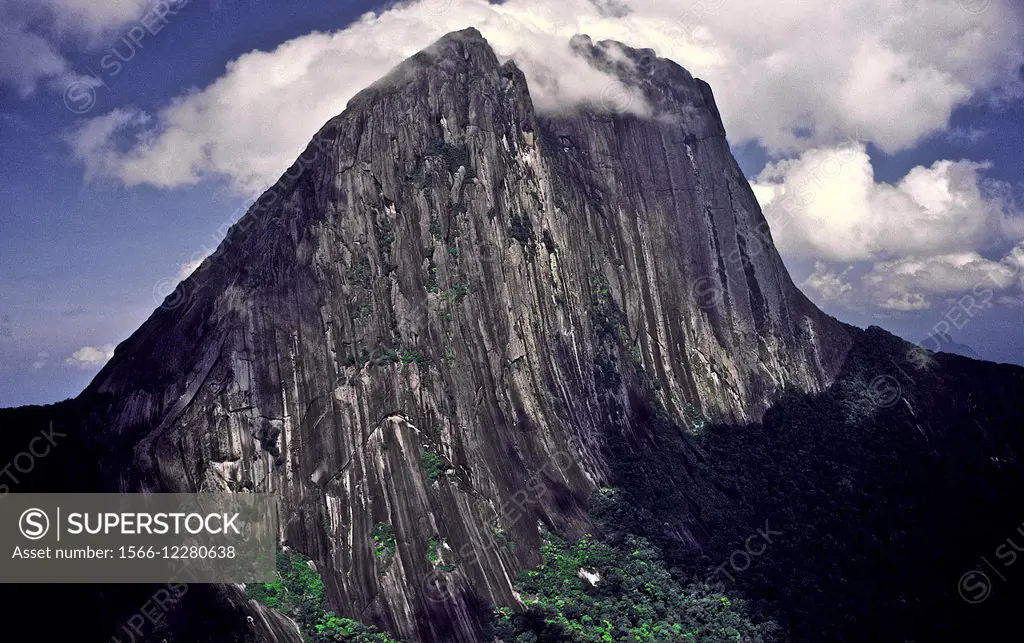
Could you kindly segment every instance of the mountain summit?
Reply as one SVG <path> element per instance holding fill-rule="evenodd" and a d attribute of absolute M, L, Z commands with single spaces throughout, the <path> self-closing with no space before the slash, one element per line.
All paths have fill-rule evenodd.
<path fill-rule="evenodd" d="M 257 489 L 281 493 L 289 516 L 285 540 L 322 564 L 332 602 L 413 640 L 472 640 L 479 625 L 459 601 L 429 602 L 420 581 L 435 571 L 426 553 L 432 537 L 478 558 L 444 578 L 450 591 L 501 605 L 515 604 L 510 578 L 538 559 L 538 521 L 570 534 L 588 529 L 586 499 L 599 486 L 614 486 L 600 447 L 608 433 L 628 435 L 638 448 L 648 441 L 654 415 L 685 431 L 707 421 L 756 421 L 783 387 L 820 392 L 831 382 L 850 343 L 845 328 L 810 304 L 788 277 L 750 187 L 732 157 L 710 88 L 676 64 L 615 43 L 575 37 L 573 48 L 614 81 L 634 105 L 583 105 L 574 113 L 549 116 L 535 112 L 525 77 L 513 62 L 502 63 L 478 31 L 469 29 L 445 36 L 354 97 L 345 111 L 324 126 L 302 156 L 233 228 L 219 249 L 118 349 L 83 397 L 111 396 L 107 432 L 134 445 L 134 465 L 121 490 Z M 514 524 L 499 509 L 539 476 L 550 491 Z M 385 563 L 374 557 L 373 531 L 378 524 L 393 529 L 398 551 Z M 420 462 L 438 457 L 444 473 L 432 480 Z M 648 117 L 627 110 L 643 103 Z"/>
<path fill-rule="evenodd" d="M 737 479 L 714 478 L 727 456 L 710 457 L 698 437 L 713 424 L 756 435 L 782 396 L 821 396 L 889 371 L 853 370 L 850 354 L 875 355 L 872 368 L 890 369 L 888 355 L 903 357 L 901 343 L 846 326 L 822 313 L 792 284 L 748 183 L 732 156 L 710 86 L 655 52 L 577 35 L 573 50 L 610 79 L 601 99 L 558 114 L 536 111 L 525 76 L 512 61 L 502 62 L 477 30 L 448 34 L 360 93 L 319 131 L 295 164 L 255 203 L 218 248 L 126 342 L 74 404 L 85 425 L 82 449 L 100 462 L 96 485 L 111 492 L 266 491 L 280 495 L 283 544 L 310 557 L 323 578 L 326 601 L 335 612 L 381 626 L 406 642 L 479 641 L 493 606 L 522 606 L 514 578 L 540 561 L 541 529 L 572 539 L 595 530 L 592 499 L 601 488 L 629 488 L 643 504 L 651 537 L 696 552 L 717 541 L 715 506 L 746 506 Z M 929 449 L 943 440 L 906 395 L 887 407 L 929 439 Z M 288 640 L 296 634 L 264 613 L 241 640 Z M 217 598 L 236 615 L 240 597 L 224 587 Z M 759 525 L 770 499 L 750 510 L 750 521 Z M 643 467 L 665 462 L 658 479 Z"/>

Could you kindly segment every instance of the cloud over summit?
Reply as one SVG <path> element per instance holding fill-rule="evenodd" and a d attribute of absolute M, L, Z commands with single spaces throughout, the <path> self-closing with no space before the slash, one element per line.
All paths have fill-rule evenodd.
<path fill-rule="evenodd" d="M 802 0 L 782 0 L 766 5 L 758 0 L 632 0 L 568 0 L 558 3 L 522 0 L 493 4 L 480 0 L 421 0 L 366 14 L 344 29 L 302 35 L 266 51 L 253 50 L 229 62 L 220 78 L 149 113 L 126 105 L 86 121 L 68 138 L 89 179 L 110 179 L 123 184 L 174 188 L 214 179 L 251 198 L 281 175 L 324 122 L 342 111 L 350 97 L 447 32 L 475 25 L 502 57 L 514 59 L 526 75 L 537 109 L 551 112 L 602 99 L 610 80 L 573 54 L 569 38 L 579 33 L 654 50 L 711 83 L 732 144 L 756 142 L 771 158 L 752 186 L 768 217 L 783 255 L 818 262 L 803 286 L 821 302 L 851 301 L 888 310 L 919 310 L 974 277 L 982 265 L 996 270 L 1010 247 L 1024 239 L 1024 219 L 1007 186 L 985 180 L 985 161 L 944 158 L 913 168 L 896 182 L 877 181 L 866 141 L 885 153 L 906 150 L 948 128 L 952 111 L 969 102 L 1019 94 L 1024 51 L 1024 8 L 1008 2 L 992 2 L 982 11 L 967 11 L 962 0 L 907 1 L 853 0 L 810 6 Z"/>
<path fill-rule="evenodd" d="M 951 110 L 974 96 L 1002 86 L 1024 60 L 1024 20 L 1009 3 L 995 3 L 981 14 L 966 13 L 957 0 L 893 3 L 886 0 L 852 0 L 809 9 L 804 0 L 782 0 L 769 6 L 756 0 L 636 1 L 625 5 L 614 1 L 570 0 L 558 3 L 518 0 L 492 5 L 482 0 L 423 0 L 368 14 L 342 30 L 297 37 L 269 51 L 253 51 L 230 62 L 220 79 L 159 109 L 148 127 L 130 130 L 136 144 L 124 150 L 113 145 L 115 131 L 107 139 L 73 136 L 75 154 L 98 176 L 109 176 L 128 185 L 150 184 L 165 188 L 192 184 L 206 177 L 225 177 L 236 189 L 248 192 L 275 180 L 324 122 L 341 111 L 351 95 L 387 72 L 391 67 L 449 31 L 475 25 L 502 56 L 514 58 L 526 74 L 539 108 L 552 109 L 598 98 L 604 84 L 571 55 L 567 42 L 577 32 L 655 49 L 711 83 L 733 144 L 756 140 L 771 152 L 791 154 L 840 141 L 856 131 L 886 151 L 901 150 L 946 127 Z"/>

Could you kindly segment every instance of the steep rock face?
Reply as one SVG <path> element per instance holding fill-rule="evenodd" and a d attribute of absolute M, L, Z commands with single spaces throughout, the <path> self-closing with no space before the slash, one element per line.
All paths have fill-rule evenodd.
<path fill-rule="evenodd" d="M 302 643 L 303 639 L 293 620 L 252 600 L 236 585 L 96 584 L 1 584 L 0 599 L 8 632 L 36 631 L 41 640 L 83 643 L 123 643 L 142 641 L 181 643 Z M 82 404 L 80 400 L 68 400 L 54 405 L 0 409 L 0 462 L 12 462 L 36 436 L 49 435 L 53 448 L 35 462 L 27 476 L 19 471 L 16 484 L 8 475 L 0 499 L 11 493 L 101 493 L 113 490 L 103 479 L 103 468 L 115 465 L 115 472 L 130 463 L 100 462 L 88 440 L 96 437 L 103 424 L 91 405 Z M 161 619 L 152 616 L 153 598 L 159 592 L 169 592 L 176 598 Z M 53 605 L 61 605 L 59 618 L 55 618 Z M 141 615 L 147 619 L 140 627 L 137 620 Z M 141 612 L 146 603 L 149 616 Z"/>
<path fill-rule="evenodd" d="M 79 399 L 102 415 L 94 433 L 110 486 L 125 490 L 251 490 L 277 492 L 282 497 L 283 539 L 317 560 L 335 611 L 386 627 L 408 641 L 476 641 L 485 604 L 515 605 L 511 582 L 521 567 L 537 562 L 538 522 L 569 536 L 588 529 L 587 500 L 594 488 L 615 484 L 601 454 L 604 437 L 614 431 L 642 452 L 657 415 L 682 431 L 708 420 L 743 422 L 758 419 L 782 386 L 821 391 L 838 371 L 850 341 L 844 326 L 813 308 L 788 278 L 749 187 L 731 156 L 709 87 L 678 66 L 642 51 L 575 38 L 578 53 L 618 77 L 652 113 L 609 113 L 598 105 L 571 115 L 543 116 L 534 112 L 524 76 L 512 63 L 502 64 L 475 29 L 449 35 L 352 99 L 344 113 L 327 123 L 293 167 L 252 207 L 219 248 L 125 344 Z M 701 538 L 686 521 L 678 526 L 679 539 L 697 544 Z"/>
<path fill-rule="evenodd" d="M 620 95 L 611 103 L 625 109 L 646 103 L 648 117 L 545 118 L 541 124 L 561 149 L 552 159 L 559 175 L 581 191 L 569 210 L 573 224 L 587 222 L 580 236 L 594 240 L 605 256 L 600 259 L 647 371 L 665 386 L 658 398 L 676 418 L 682 416 L 687 405 L 697 405 L 709 419 L 743 423 L 760 417 L 782 384 L 813 392 L 832 379 L 851 342 L 843 326 L 812 305 L 793 284 L 773 244 L 769 229 L 750 187 L 730 151 L 710 87 L 671 61 L 656 59 L 652 50 L 633 50 L 608 40 L 595 45 L 586 37 L 576 37 L 572 44 L 598 67 L 621 78 Z"/>

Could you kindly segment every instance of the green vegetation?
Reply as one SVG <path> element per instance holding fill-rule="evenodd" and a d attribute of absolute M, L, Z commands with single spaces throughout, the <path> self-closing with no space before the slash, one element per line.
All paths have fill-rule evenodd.
<path fill-rule="evenodd" d="M 597 274 L 591 277 L 592 300 L 593 306 L 603 306 L 611 303 L 611 291 L 610 284 L 607 278 L 604 274 Z"/>
<path fill-rule="evenodd" d="M 312 643 L 324 643 L 336 641 L 353 641 L 361 643 L 399 643 L 388 635 L 350 619 L 338 617 L 329 612 L 315 626 L 315 634 L 308 639 Z"/>
<path fill-rule="evenodd" d="M 552 534 L 544 533 L 540 566 L 521 575 L 517 587 L 527 606 L 526 612 L 517 613 L 507 608 L 498 609 L 494 633 L 504 641 L 519 643 L 562 642 L 629 643 L 683 641 L 724 642 L 765 640 L 777 628 L 774 624 L 755 625 L 747 616 L 745 604 L 705 588 L 684 587 L 671 576 L 656 549 L 645 539 L 633 536 L 627 538 L 617 547 L 588 536 L 574 543 L 567 542 Z"/>
<path fill-rule="evenodd" d="M 423 355 L 404 347 L 386 349 L 374 359 L 374 364 L 379 366 L 391 363 L 400 363 L 405 365 L 414 363 L 419 364 L 426 364 L 430 361 Z"/>
<path fill-rule="evenodd" d="M 427 288 L 428 292 L 436 294 L 439 290 L 437 275 L 437 268 L 432 258 L 431 260 L 430 258 L 428 266 L 428 275 Z"/>
<path fill-rule="evenodd" d="M 683 416 L 689 427 L 695 431 L 700 431 L 705 427 L 706 421 L 699 407 L 692 404 L 685 404 L 683 407 Z"/>
<path fill-rule="evenodd" d="M 369 258 L 363 254 L 355 258 L 346 270 L 346 278 L 349 284 L 362 288 L 370 288 L 372 276 Z"/>
<path fill-rule="evenodd" d="M 452 245 L 447 247 L 447 251 L 450 257 L 456 261 L 448 263 L 448 281 L 453 282 L 447 290 L 442 290 L 438 277 L 438 269 L 432 258 L 428 261 L 426 289 L 430 293 L 440 295 L 440 302 L 445 303 L 453 301 L 458 304 L 465 298 L 469 290 L 468 286 L 465 282 L 465 277 L 459 274 L 457 246 Z"/>
<path fill-rule="evenodd" d="M 464 145 L 452 145 L 446 142 L 441 142 L 431 153 L 431 155 L 436 155 L 444 159 L 448 171 L 453 174 L 462 166 L 466 167 L 468 174 L 471 170 L 470 166 L 471 156 L 468 146 Z"/>
<path fill-rule="evenodd" d="M 428 450 L 424 450 L 421 461 L 423 468 L 431 480 L 437 480 L 443 475 L 447 467 L 447 463 L 443 458 Z"/>
<path fill-rule="evenodd" d="M 361 319 L 365 318 L 369 316 L 373 313 L 373 307 L 372 303 L 363 303 L 358 306 L 350 315 L 350 319 Z"/>
<path fill-rule="evenodd" d="M 357 366 L 364 363 L 369 360 L 369 354 L 365 348 L 360 348 L 357 356 L 350 353 L 346 354 L 342 362 L 343 367 L 350 367 Z"/>
<path fill-rule="evenodd" d="M 526 248 L 531 249 L 535 238 L 534 231 L 530 218 L 525 215 L 517 215 L 512 217 L 511 224 L 510 235 Z"/>
<path fill-rule="evenodd" d="M 515 553 L 516 547 L 515 542 L 511 540 L 508 533 L 501 526 L 499 519 L 495 517 L 494 521 L 491 522 L 490 526 L 492 534 L 494 537 L 497 544 L 512 553 Z"/>
<path fill-rule="evenodd" d="M 397 358 L 400 363 L 405 364 L 409 364 L 413 363 L 420 364 L 426 364 L 428 361 L 426 357 L 419 353 L 414 352 L 408 349 L 400 348 L 397 352 Z"/>
<path fill-rule="evenodd" d="M 375 525 L 371 534 L 374 546 L 374 552 L 380 564 L 382 573 L 389 566 L 396 552 L 396 540 L 393 526 L 387 522 L 380 522 Z"/>
<path fill-rule="evenodd" d="M 431 537 L 428 544 L 428 550 L 427 555 L 429 560 L 435 569 L 444 572 L 450 572 L 455 570 L 455 564 L 450 562 L 445 562 L 445 557 L 443 553 L 445 546 L 437 537 Z"/>
<path fill-rule="evenodd" d="M 908 344 L 875 328 L 858 334 L 840 373 L 828 391 L 811 395 L 792 390 L 779 395 L 761 421 L 740 426 L 709 422 L 697 433 L 673 422 L 658 404 L 642 417 L 655 440 L 643 450 L 621 432 L 606 430 L 604 450 L 623 501 L 590 507 L 604 541 L 616 546 L 632 533 L 656 544 L 680 584 L 696 577 L 717 584 L 730 598 L 745 597 L 755 619 L 775 619 L 792 641 L 937 640 L 1000 640 L 999 628 L 1011 627 L 1024 590 L 1005 584 L 984 602 L 992 621 L 977 618 L 976 606 L 962 600 L 956 581 L 976 563 L 976 552 L 992 551 L 1020 526 L 1020 516 L 1012 513 L 1024 493 L 1024 477 L 993 457 L 993 440 L 1000 440 L 1001 458 L 1024 459 L 1019 392 L 1024 386 L 1024 371 L 939 354 L 935 368 L 919 368 Z M 897 380 L 904 404 L 880 405 L 872 397 L 872 381 L 885 374 Z M 696 525 L 705 536 L 698 550 L 677 536 Z M 610 414 L 615 400 L 600 398 Z"/>
<path fill-rule="evenodd" d="M 350 642 L 361 643 L 398 643 L 395 639 L 380 631 L 353 620 L 336 616 L 333 612 L 327 611 L 322 578 L 314 569 L 308 558 L 298 552 L 278 550 L 276 563 L 277 577 L 274 582 L 246 584 L 246 593 L 250 598 L 279 611 L 296 621 L 302 631 L 304 640 L 310 643 Z"/>
<path fill-rule="evenodd" d="M 389 251 L 391 244 L 395 241 L 394 226 L 394 221 L 386 214 L 377 218 L 375 225 L 379 250 L 383 253 Z"/>
<path fill-rule="evenodd" d="M 591 289 L 591 318 L 598 332 L 623 346 L 627 346 L 631 343 L 625 323 L 625 316 L 619 308 L 613 297 L 610 282 L 604 274 L 598 273 L 591 277 L 590 281 Z"/>
<path fill-rule="evenodd" d="M 454 300 L 456 304 L 460 303 L 468 293 L 468 286 L 462 283 L 453 284 L 453 285 L 442 297 L 442 301 Z"/>

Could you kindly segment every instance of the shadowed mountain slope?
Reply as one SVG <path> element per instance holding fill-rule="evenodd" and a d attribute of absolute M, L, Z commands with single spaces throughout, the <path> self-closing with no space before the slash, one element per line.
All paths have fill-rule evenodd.
<path fill-rule="evenodd" d="M 569 114 L 536 113 L 525 77 L 511 61 L 502 63 L 476 29 L 445 36 L 351 100 L 346 110 L 324 126 L 298 160 L 231 230 L 222 244 L 125 343 L 79 398 L 51 411 L 5 411 L 26 426 L 56 412 L 74 430 L 75 453 L 88 456 L 90 491 L 262 491 L 280 495 L 283 543 L 310 556 L 323 578 L 327 602 L 335 612 L 380 626 L 406 641 L 478 641 L 489 628 L 492 606 L 523 606 L 514 581 L 522 569 L 538 564 L 542 527 L 572 539 L 589 532 L 645 534 L 663 549 L 674 566 L 697 572 L 731 535 L 785 504 L 753 499 L 773 461 L 762 458 L 748 474 L 728 468 L 748 454 L 710 455 L 735 434 L 762 436 L 788 405 L 840 396 L 852 436 L 878 411 L 878 381 L 865 360 L 903 359 L 907 346 L 885 344 L 822 313 L 792 284 L 752 192 L 732 156 L 710 87 L 670 61 L 613 43 L 574 37 L 573 49 L 611 77 L 624 101 L 585 105 Z M 287 640 L 289 624 L 271 611 L 259 610 L 256 626 L 231 632 L 231 622 L 257 609 L 234 588 L 205 587 L 195 613 L 214 622 L 223 609 L 224 640 Z M 767 583 L 736 586 L 799 632 L 821 632 L 792 614 L 819 600 L 813 592 L 771 595 Z M 618 488 L 629 501 L 612 522 L 592 502 L 601 488 Z M 998 411 L 995 436 L 969 431 L 964 440 L 999 440 L 1016 408 Z M 853 456 L 849 466 L 862 473 L 875 465 Z M 794 440 L 813 440 L 813 431 L 793 431 Z M 1007 385 L 1020 392 L 1019 369 Z M 69 480 L 54 473 L 56 489 Z"/>

